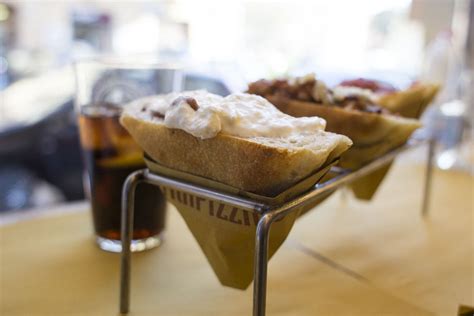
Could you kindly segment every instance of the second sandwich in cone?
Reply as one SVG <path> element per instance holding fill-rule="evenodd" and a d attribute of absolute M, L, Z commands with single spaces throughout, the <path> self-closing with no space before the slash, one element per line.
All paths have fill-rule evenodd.
<path fill-rule="evenodd" d="M 342 157 L 340 164 L 343 168 L 357 169 L 397 147 L 403 145 L 415 130 L 421 126 L 419 121 L 394 115 L 388 110 L 376 104 L 370 91 L 354 87 L 339 86 L 332 89 L 327 88 L 324 82 L 317 79 L 311 74 L 304 77 L 288 79 L 262 80 L 250 84 L 248 92 L 263 96 L 285 113 L 296 117 L 307 116 L 316 116 L 324 118 L 327 122 L 327 130 L 350 137 L 354 143 L 350 150 Z M 351 186 L 357 197 L 366 200 L 371 199 L 388 169 L 384 168 L 353 182 Z"/>

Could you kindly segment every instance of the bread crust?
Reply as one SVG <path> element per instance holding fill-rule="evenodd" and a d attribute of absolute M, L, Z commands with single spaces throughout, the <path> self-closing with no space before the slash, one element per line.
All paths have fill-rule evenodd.
<path fill-rule="evenodd" d="M 413 118 L 419 118 L 427 107 L 433 100 L 437 94 L 441 86 L 437 84 L 419 84 L 402 91 L 393 92 L 382 96 L 377 100 L 378 104 L 386 108 L 394 113 L 398 113 L 404 117 Z"/>
<path fill-rule="evenodd" d="M 125 113 L 121 118 L 121 123 L 148 155 L 165 166 L 215 180 L 243 190 L 266 196 L 275 196 L 300 180 L 322 167 L 330 156 L 318 155 L 307 149 L 294 150 L 269 146 L 246 139 L 223 134 L 218 134 L 215 138 L 201 140 L 181 130 L 167 128 L 162 124 L 138 119 Z M 338 155 L 350 146 L 341 144 L 331 155 Z"/>

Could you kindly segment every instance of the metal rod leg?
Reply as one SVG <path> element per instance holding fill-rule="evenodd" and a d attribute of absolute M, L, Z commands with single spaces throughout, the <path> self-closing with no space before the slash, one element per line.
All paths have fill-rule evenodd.
<path fill-rule="evenodd" d="M 422 216 L 426 216 L 428 214 L 429 210 L 431 194 L 433 168 L 435 150 L 435 146 L 436 142 L 434 138 L 431 138 L 428 143 L 428 154 L 426 167 L 425 178 L 423 198 L 421 213 L 422 211 Z"/>
<path fill-rule="evenodd" d="M 265 214 L 259 220 L 256 231 L 256 237 L 254 261 L 254 281 L 253 304 L 253 316 L 265 316 L 266 300 L 267 276 L 268 241 L 271 224 L 273 220 L 271 214 Z"/>
<path fill-rule="evenodd" d="M 121 240 L 122 244 L 121 261 L 120 286 L 120 313 L 125 314 L 129 312 L 130 284 L 131 256 L 131 251 L 130 247 L 133 233 L 133 225 L 134 203 L 135 190 L 137 185 L 144 180 L 145 176 L 144 170 L 138 170 L 128 176 L 123 186 L 122 192 L 121 211 Z"/>

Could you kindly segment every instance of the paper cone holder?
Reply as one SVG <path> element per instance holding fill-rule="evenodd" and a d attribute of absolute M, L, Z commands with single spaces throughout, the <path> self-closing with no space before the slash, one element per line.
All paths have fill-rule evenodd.
<path fill-rule="evenodd" d="M 376 159 L 356 170 L 349 170 L 336 167 L 332 167 L 329 172 L 331 176 L 325 178 L 324 182 L 317 183 L 308 191 L 281 204 L 269 205 L 248 197 L 224 192 L 200 185 L 192 184 L 185 180 L 176 179 L 165 175 L 154 173 L 147 169 L 139 170 L 129 175 L 123 186 L 122 199 L 122 220 L 121 229 L 122 243 L 120 285 L 120 313 L 124 314 L 128 313 L 130 304 L 131 252 L 130 248 L 133 229 L 133 204 L 136 185 L 140 183 L 147 183 L 174 189 L 210 199 L 217 200 L 236 207 L 253 210 L 259 217 L 256 227 L 254 260 L 253 316 L 265 316 L 266 303 L 268 252 L 271 225 L 289 214 L 300 211 L 303 207 L 313 207 L 318 204 L 338 188 L 372 172 L 387 164 L 400 154 L 405 151 L 428 143 L 428 151 L 421 214 L 427 215 L 428 211 L 432 178 L 433 157 L 435 144 L 433 140 L 411 140 L 404 145 Z"/>

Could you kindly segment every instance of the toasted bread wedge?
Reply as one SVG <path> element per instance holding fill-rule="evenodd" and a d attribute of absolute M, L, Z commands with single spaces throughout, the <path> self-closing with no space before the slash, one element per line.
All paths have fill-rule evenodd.
<path fill-rule="evenodd" d="M 163 120 L 147 119 L 140 115 L 125 111 L 121 118 L 121 123 L 148 155 L 165 166 L 215 180 L 243 190 L 267 196 L 273 196 L 283 191 L 320 168 L 326 163 L 338 157 L 351 146 L 351 142 L 347 137 L 322 131 L 299 136 L 279 137 L 261 137 L 243 138 L 221 133 L 212 138 L 206 139 L 200 139 L 180 129 L 172 129 L 165 126 Z"/>
<path fill-rule="evenodd" d="M 401 116 L 411 118 L 419 118 L 427 107 L 434 99 L 440 89 L 440 85 L 436 84 L 417 84 L 405 90 L 385 94 L 378 98 L 377 103 L 394 113 L 399 113 Z"/>

